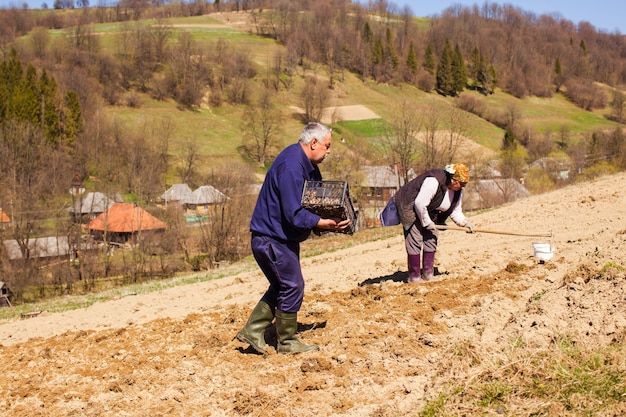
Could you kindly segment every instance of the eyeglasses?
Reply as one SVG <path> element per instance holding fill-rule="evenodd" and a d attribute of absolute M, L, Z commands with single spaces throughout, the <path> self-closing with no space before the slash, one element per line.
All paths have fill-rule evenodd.
<path fill-rule="evenodd" d="M 463 189 L 467 184 L 467 182 L 463 182 L 457 181 L 460 185 Z"/>

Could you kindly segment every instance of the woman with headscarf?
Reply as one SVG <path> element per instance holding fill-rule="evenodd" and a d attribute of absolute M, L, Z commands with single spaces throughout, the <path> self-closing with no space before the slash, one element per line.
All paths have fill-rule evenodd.
<path fill-rule="evenodd" d="M 408 255 L 409 282 L 422 282 L 434 279 L 434 264 L 439 232 L 436 226 L 441 225 L 449 218 L 458 226 L 467 228 L 469 233 L 473 233 L 473 226 L 462 212 L 462 191 L 469 181 L 470 175 L 467 166 L 461 163 L 447 165 L 444 169 L 433 169 L 423 173 L 400 188 L 393 197 L 399 219 L 403 226 L 406 250 Z"/>

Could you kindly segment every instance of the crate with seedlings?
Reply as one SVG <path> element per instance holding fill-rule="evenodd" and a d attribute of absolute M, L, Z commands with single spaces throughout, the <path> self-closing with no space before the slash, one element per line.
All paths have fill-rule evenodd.
<path fill-rule="evenodd" d="M 344 220 L 348 219 L 351 221 L 349 227 L 345 229 L 342 233 L 353 234 L 356 229 L 357 217 L 358 213 L 354 209 L 349 194 L 349 190 L 347 182 L 339 181 L 305 181 L 301 202 L 303 207 L 312 212 L 324 218 L 332 218 Z"/>

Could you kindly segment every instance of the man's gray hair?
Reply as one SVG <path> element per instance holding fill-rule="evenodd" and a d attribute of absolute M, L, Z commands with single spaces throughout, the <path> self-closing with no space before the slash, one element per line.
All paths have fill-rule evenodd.
<path fill-rule="evenodd" d="M 307 144 L 311 142 L 315 137 L 319 142 L 323 142 L 328 134 L 330 134 L 332 130 L 326 126 L 320 123 L 314 122 L 309 122 L 304 128 L 299 138 L 299 142 L 303 144 Z"/>

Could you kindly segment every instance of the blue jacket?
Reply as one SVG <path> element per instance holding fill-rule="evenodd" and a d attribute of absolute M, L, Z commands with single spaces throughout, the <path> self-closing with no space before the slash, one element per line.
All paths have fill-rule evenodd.
<path fill-rule="evenodd" d="M 311 231 L 318 223 L 320 216 L 312 213 L 302 207 L 301 201 L 305 180 L 321 180 L 322 178 L 319 168 L 309 160 L 299 142 L 287 147 L 280 153 L 269 169 L 259 195 L 250 223 L 251 232 L 284 241 L 301 242 L 308 238 Z"/>

